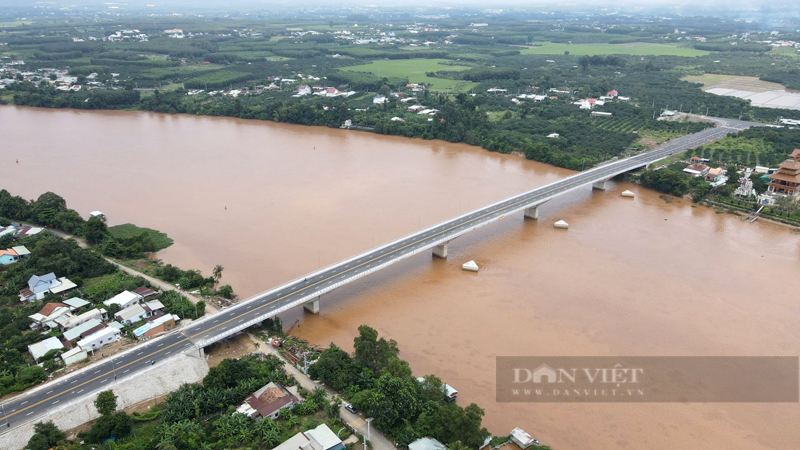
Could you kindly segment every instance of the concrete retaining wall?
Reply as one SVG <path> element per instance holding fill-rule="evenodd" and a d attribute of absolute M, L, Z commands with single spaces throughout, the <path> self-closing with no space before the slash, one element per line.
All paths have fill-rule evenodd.
<path fill-rule="evenodd" d="M 121 378 L 113 384 L 106 386 L 86 395 L 83 399 L 64 404 L 60 408 L 52 410 L 48 415 L 38 417 L 23 425 L 18 426 L 0 435 L 0 449 L 22 449 L 33 434 L 34 423 L 51 421 L 62 430 L 73 428 L 100 417 L 93 404 L 96 397 L 96 393 L 111 388 L 118 397 L 118 409 L 123 409 L 138 403 L 156 398 L 178 389 L 182 384 L 199 382 L 210 370 L 205 359 L 182 354 L 155 365 L 144 371 L 140 371 L 126 378 Z"/>

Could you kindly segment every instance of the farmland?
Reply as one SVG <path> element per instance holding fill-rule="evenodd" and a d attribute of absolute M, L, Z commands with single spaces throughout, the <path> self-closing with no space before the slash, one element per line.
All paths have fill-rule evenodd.
<path fill-rule="evenodd" d="M 545 42 L 540 42 L 527 47 L 520 52 L 525 55 L 543 54 L 560 55 L 569 51 L 569 55 L 584 56 L 617 54 L 639 56 L 673 56 L 692 57 L 709 55 L 709 52 L 692 48 L 669 44 L 634 43 L 620 44 L 601 43 L 593 44 L 572 44 Z"/>
<path fill-rule="evenodd" d="M 466 66 L 443 64 L 450 61 L 439 59 L 404 59 L 402 60 L 378 60 L 368 64 L 346 67 L 342 70 L 358 72 L 367 72 L 381 77 L 408 78 L 409 82 L 421 84 L 430 84 L 431 88 L 435 90 L 456 89 L 460 91 L 467 91 L 475 87 L 478 83 L 460 83 L 456 80 L 431 77 L 425 73 L 444 70 L 449 71 L 463 71 L 470 68 Z"/>

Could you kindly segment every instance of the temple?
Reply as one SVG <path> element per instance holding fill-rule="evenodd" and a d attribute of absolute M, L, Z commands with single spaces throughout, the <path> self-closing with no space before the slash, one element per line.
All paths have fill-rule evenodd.
<path fill-rule="evenodd" d="M 781 163 L 778 170 L 769 176 L 770 180 L 768 184 L 770 193 L 780 194 L 792 196 L 797 196 L 800 183 L 800 149 L 795 149 L 789 156 L 790 158 Z"/>

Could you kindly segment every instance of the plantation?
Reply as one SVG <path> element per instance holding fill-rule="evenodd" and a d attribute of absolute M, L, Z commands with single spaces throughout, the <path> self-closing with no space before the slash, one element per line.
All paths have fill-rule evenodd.
<path fill-rule="evenodd" d="M 344 67 L 343 71 L 366 72 L 382 77 L 405 78 L 411 83 L 424 84 L 429 84 L 433 90 L 456 89 L 460 91 L 468 91 L 478 84 L 474 83 L 460 83 L 456 81 L 428 76 L 427 73 L 444 70 L 449 71 L 462 71 L 470 68 L 466 66 L 443 64 L 450 61 L 439 59 L 404 59 L 400 60 L 380 60 L 364 65 Z"/>

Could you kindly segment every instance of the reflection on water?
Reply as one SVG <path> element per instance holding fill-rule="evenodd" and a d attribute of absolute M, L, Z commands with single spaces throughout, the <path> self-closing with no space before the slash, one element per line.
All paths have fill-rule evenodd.
<path fill-rule="evenodd" d="M 793 448 L 800 439 L 798 404 L 497 404 L 494 398 L 494 357 L 500 355 L 799 355 L 800 308 L 797 303 L 799 243 L 795 233 L 766 223 L 751 224 L 681 200 L 668 204 L 653 192 L 616 182 L 608 192 L 581 190 L 543 205 L 538 221 L 523 220 L 519 213 L 453 241 L 446 262 L 423 253 L 324 296 L 319 317 L 292 310 L 284 323 L 303 317 L 298 334 L 320 344 L 332 341 L 349 349 L 358 325 L 366 322 L 397 342 L 416 374 L 436 373 L 459 390 L 459 404 L 478 403 L 486 409 L 485 424 L 497 435 L 519 425 L 553 448 Z M 2 107 L 3 187 L 31 199 L 48 190 L 61 194 L 82 215 L 99 208 L 113 224 L 132 222 L 167 232 L 177 243 L 157 256 L 167 262 L 208 272 L 218 263 L 226 267 L 223 280 L 245 297 L 437 222 L 566 175 L 569 171 L 463 145 L 380 136 L 366 133 L 232 119 L 117 112 L 78 112 Z M 472 258 L 482 267 L 478 274 L 462 272 L 459 265 Z M 552 229 L 559 218 L 571 223 L 568 231 Z M 637 193 L 633 200 L 618 196 L 626 188 Z"/>

